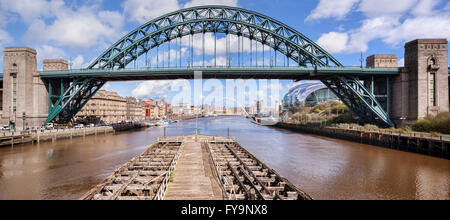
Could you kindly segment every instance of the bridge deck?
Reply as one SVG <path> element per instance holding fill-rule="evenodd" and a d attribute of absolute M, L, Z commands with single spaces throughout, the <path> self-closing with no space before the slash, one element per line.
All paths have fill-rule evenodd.
<path fill-rule="evenodd" d="M 219 67 L 200 67 L 178 68 L 151 68 L 131 69 L 109 70 L 94 69 L 90 70 L 86 69 L 61 71 L 44 71 L 40 72 L 41 77 L 46 79 L 73 78 L 94 78 L 103 79 L 107 81 L 142 80 L 188 79 L 194 79 L 194 72 L 202 72 L 204 78 L 231 79 L 247 79 L 251 78 L 258 79 L 283 79 L 290 80 L 302 78 L 307 79 L 318 79 L 332 75 L 357 75 L 362 77 L 367 76 L 395 76 L 399 74 L 400 68 L 370 68 L 348 67 L 320 67 L 316 68 L 312 67 L 237 67 L 233 66 L 227 67 Z"/>
<path fill-rule="evenodd" d="M 186 143 L 182 154 L 173 175 L 173 182 L 169 183 L 169 184 L 165 200 L 218 200 L 222 199 L 222 196 L 220 188 L 211 171 L 212 168 L 209 162 L 209 155 L 199 142 L 190 142 Z"/>

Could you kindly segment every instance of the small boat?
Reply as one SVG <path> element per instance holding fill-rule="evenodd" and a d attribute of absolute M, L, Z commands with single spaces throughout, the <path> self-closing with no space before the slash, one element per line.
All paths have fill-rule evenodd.
<path fill-rule="evenodd" d="M 275 125 L 279 123 L 279 120 L 277 118 L 273 117 L 254 117 L 252 121 L 254 123 L 263 126 L 271 126 Z"/>
<path fill-rule="evenodd" d="M 144 124 L 148 127 L 153 127 L 157 125 L 150 123 L 146 123 Z"/>
<path fill-rule="evenodd" d="M 156 126 L 167 126 L 171 123 L 164 121 L 161 121 L 157 122 Z"/>

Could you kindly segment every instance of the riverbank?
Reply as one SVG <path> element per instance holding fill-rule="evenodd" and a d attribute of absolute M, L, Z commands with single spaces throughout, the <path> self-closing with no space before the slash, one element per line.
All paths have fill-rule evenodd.
<path fill-rule="evenodd" d="M 0 147 L 5 146 L 12 146 L 21 144 L 34 143 L 38 143 L 48 141 L 54 141 L 64 139 L 69 139 L 77 137 L 83 137 L 100 134 L 114 133 L 115 131 L 113 127 L 109 126 L 108 127 L 88 128 L 75 129 L 75 128 L 70 129 L 66 129 L 37 131 L 29 133 L 17 133 L 13 132 L 9 133 L 3 133 L 3 136 L 0 136 Z"/>
<path fill-rule="evenodd" d="M 65 139 L 69 139 L 79 137 L 83 137 L 101 134 L 105 134 L 126 131 L 143 128 L 147 126 L 142 123 L 125 123 L 123 124 L 119 124 L 112 126 L 81 128 L 60 129 L 48 130 L 38 130 L 22 132 L 5 132 L 0 135 L 0 147 L 31 143 L 38 143 L 48 141 L 53 141 Z"/>
<path fill-rule="evenodd" d="M 355 142 L 359 143 L 388 148 L 398 150 L 443 158 L 450 159 L 450 155 L 449 151 L 450 145 L 450 141 L 442 136 L 438 137 L 421 133 L 410 133 L 406 134 L 401 132 L 396 132 L 388 130 L 375 130 L 358 128 L 354 129 L 350 128 L 326 127 L 311 125 L 305 125 L 289 123 L 279 123 L 273 127 L 275 127 L 303 133 L 318 135 L 332 138 L 336 138 Z"/>

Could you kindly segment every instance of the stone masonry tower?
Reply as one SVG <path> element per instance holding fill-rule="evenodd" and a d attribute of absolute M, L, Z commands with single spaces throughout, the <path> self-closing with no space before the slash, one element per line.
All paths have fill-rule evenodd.
<path fill-rule="evenodd" d="M 68 70 L 69 68 L 68 62 L 66 60 L 58 59 L 48 59 L 43 61 L 43 71 L 55 71 Z"/>
<path fill-rule="evenodd" d="M 376 68 L 394 68 L 398 67 L 398 62 L 397 55 L 391 54 L 393 55 L 388 54 L 384 55 L 377 54 L 371 56 L 366 59 L 366 65 L 367 67 Z"/>
<path fill-rule="evenodd" d="M 36 127 L 40 127 L 47 117 L 48 115 L 48 93 L 46 87 L 37 70 L 36 52 L 34 49 L 23 47 L 13 47 L 4 49 L 4 73 L 3 86 L 4 90 L 3 95 L 3 105 L 2 124 L 8 124 L 13 129 L 19 130 Z"/>
<path fill-rule="evenodd" d="M 390 101 L 389 105 L 391 118 L 399 128 L 412 123 L 417 120 L 430 116 L 449 111 L 449 94 L 448 71 L 448 51 L 446 39 L 418 39 L 405 44 L 405 67 L 400 69 L 400 75 L 390 79 Z M 396 55 L 380 54 L 367 57 L 367 67 L 376 68 L 395 68 L 398 64 Z M 376 81 L 375 92 L 380 93 L 385 93 L 383 83 Z"/>
<path fill-rule="evenodd" d="M 422 119 L 430 115 L 433 116 L 443 112 L 449 112 L 449 97 L 448 74 L 448 50 L 447 45 L 448 43 L 446 39 L 419 39 L 410 42 L 405 45 L 405 64 L 408 74 L 409 93 L 408 104 L 408 119 L 413 120 Z"/>

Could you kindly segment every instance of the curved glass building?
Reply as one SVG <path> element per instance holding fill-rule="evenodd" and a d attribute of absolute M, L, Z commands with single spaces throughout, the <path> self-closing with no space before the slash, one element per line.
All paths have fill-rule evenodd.
<path fill-rule="evenodd" d="M 301 81 L 292 88 L 285 96 L 283 101 L 285 109 L 294 109 L 300 106 L 309 107 L 322 103 L 334 100 L 340 100 L 337 96 L 323 84 L 319 81 Z"/>

